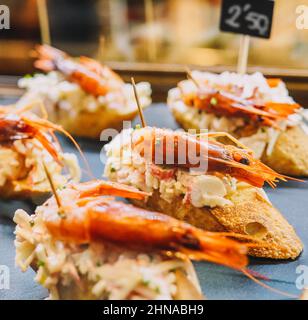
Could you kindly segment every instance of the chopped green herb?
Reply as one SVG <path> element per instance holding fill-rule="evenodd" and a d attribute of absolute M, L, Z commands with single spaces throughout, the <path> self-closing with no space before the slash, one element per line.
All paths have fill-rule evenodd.
<path fill-rule="evenodd" d="M 112 173 L 116 172 L 116 170 L 113 166 L 112 168 L 111 166 L 110 171 Z"/>
<path fill-rule="evenodd" d="M 180 267 L 177 267 L 170 269 L 170 272 L 174 272 L 178 270 L 179 268 L 180 270 Z"/>
<path fill-rule="evenodd" d="M 266 131 L 265 128 L 261 127 L 261 132 L 264 133 Z"/>
<path fill-rule="evenodd" d="M 23 77 L 27 79 L 29 78 L 32 78 L 32 75 L 31 74 L 27 74 Z"/>
<path fill-rule="evenodd" d="M 135 127 L 136 131 L 137 130 L 141 128 L 141 125 L 140 124 L 136 124 Z"/>
<path fill-rule="evenodd" d="M 144 279 L 140 282 L 142 282 L 142 285 L 147 286 L 149 286 L 150 282 L 151 281 L 147 280 Z"/>
<path fill-rule="evenodd" d="M 96 265 L 98 267 L 102 266 L 102 264 L 99 260 L 98 262 L 97 260 Z"/>
<path fill-rule="evenodd" d="M 160 138 L 156 138 L 155 141 L 155 145 L 160 145 L 161 143 L 161 139 Z"/>
<path fill-rule="evenodd" d="M 32 220 L 31 219 L 29 223 L 32 228 L 35 224 L 36 223 Z"/>
<path fill-rule="evenodd" d="M 157 294 L 160 294 L 160 289 L 161 288 L 157 287 L 156 286 L 155 291 Z"/>
<path fill-rule="evenodd" d="M 37 263 L 38 267 L 44 267 L 45 266 L 45 262 L 41 260 L 40 259 Z"/>
<path fill-rule="evenodd" d="M 218 102 L 216 98 L 214 97 L 212 97 L 210 101 L 210 104 L 214 106 L 217 105 Z"/>
<path fill-rule="evenodd" d="M 66 217 L 66 215 L 64 211 L 63 210 L 59 210 L 58 213 L 58 214 L 61 219 L 65 219 Z"/>

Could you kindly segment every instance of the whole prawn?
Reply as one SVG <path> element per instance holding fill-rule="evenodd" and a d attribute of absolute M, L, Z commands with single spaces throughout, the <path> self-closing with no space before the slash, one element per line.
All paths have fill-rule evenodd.
<path fill-rule="evenodd" d="M 132 142 L 132 147 L 143 156 L 146 158 L 146 161 L 157 165 L 186 168 L 186 169 L 195 168 L 200 168 L 201 163 L 207 163 L 207 172 L 219 172 L 226 174 L 257 187 L 262 187 L 266 181 L 273 187 L 278 180 L 286 180 L 286 177 L 277 173 L 265 165 L 259 160 L 255 159 L 252 152 L 231 136 L 225 133 L 204 133 L 203 136 L 209 139 L 203 139 L 200 136 L 182 132 L 178 132 L 166 129 L 146 127 L 139 130 Z M 230 145 L 226 145 L 211 139 L 220 136 L 226 136 L 232 140 L 238 146 Z M 172 159 L 172 163 L 168 162 Z"/>
<path fill-rule="evenodd" d="M 247 262 L 247 245 L 230 239 L 224 234 L 206 232 L 170 217 L 156 212 L 152 212 L 115 200 L 109 196 L 122 196 L 133 199 L 143 199 L 149 195 L 134 188 L 111 182 L 94 180 L 86 183 L 72 184 L 65 189 L 58 192 L 61 199 L 61 209 L 53 196 L 38 210 L 50 234 L 56 239 L 73 243 L 86 244 L 92 241 L 105 241 L 115 243 L 126 247 L 160 251 L 168 255 L 176 255 L 198 260 L 204 260 L 224 265 L 239 270 L 245 269 Z"/>
<path fill-rule="evenodd" d="M 81 57 L 78 59 L 74 59 L 62 51 L 47 45 L 41 45 L 36 48 L 38 55 L 38 59 L 35 63 L 35 67 L 46 72 L 54 70 L 57 70 L 64 74 L 69 80 L 79 84 L 84 91 L 95 96 L 102 96 L 111 91 L 120 91 L 124 83 L 120 77 L 108 67 L 104 66 L 92 59 L 85 57 Z"/>
<path fill-rule="evenodd" d="M 55 136 L 54 132 L 60 132 L 70 139 L 80 153 L 89 171 L 91 171 L 87 162 L 79 146 L 73 137 L 60 126 L 51 122 L 46 119 L 46 111 L 42 105 L 39 105 L 43 113 L 43 118 L 35 117 L 31 112 L 27 112 L 36 104 L 32 104 L 24 107 L 25 108 L 18 109 L 8 106 L 0 106 L 0 144 L 6 144 L 6 145 L 18 140 L 37 139 L 58 164 L 62 165 L 62 160 L 59 154 L 59 150 L 60 146 L 56 136 Z"/>
<path fill-rule="evenodd" d="M 217 90 L 209 87 L 205 84 L 200 84 L 197 80 L 193 78 L 192 74 L 188 72 L 189 77 L 197 87 L 197 91 L 189 94 L 183 92 L 180 83 L 179 88 L 182 93 L 182 99 L 186 105 L 201 110 L 221 116 L 244 118 L 249 119 L 256 125 L 277 127 L 277 121 L 287 119 L 289 115 L 294 114 L 300 107 L 300 105 L 296 103 L 281 103 L 269 102 L 261 103 L 246 99 L 241 99 L 235 95 L 228 93 L 223 90 Z M 269 86 L 273 86 L 277 82 L 276 79 L 269 79 Z"/>

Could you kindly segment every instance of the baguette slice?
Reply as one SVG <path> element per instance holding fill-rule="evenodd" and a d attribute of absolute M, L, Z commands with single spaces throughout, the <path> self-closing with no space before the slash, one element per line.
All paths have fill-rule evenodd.
<path fill-rule="evenodd" d="M 62 126 L 66 131 L 75 136 L 94 139 L 99 138 L 103 129 L 113 128 L 117 130 L 121 129 L 123 126 L 123 121 L 128 121 L 134 119 L 138 112 L 137 107 L 133 108 L 114 109 L 110 108 L 99 109 L 94 112 L 84 110 L 77 112 L 72 112 L 72 110 L 67 110 L 59 107 L 46 97 L 34 94 L 31 92 L 26 92 L 18 102 L 18 106 L 21 107 L 34 101 L 42 100 L 46 108 L 48 114 L 48 118 L 50 121 Z M 33 110 L 39 114 L 40 114 L 40 110 Z"/>
<path fill-rule="evenodd" d="M 21 180 L 20 181 L 16 181 L 7 183 L 4 185 L 0 187 L 0 191 L 1 199 L 9 200 L 10 199 L 20 200 L 29 199 L 38 199 L 47 197 L 50 193 L 50 189 L 49 185 L 45 183 L 37 185 L 31 186 L 28 182 Z"/>
<path fill-rule="evenodd" d="M 190 205 L 184 204 L 181 197 L 177 197 L 170 203 L 160 197 L 159 191 L 154 191 L 152 195 L 148 198 L 147 202 L 133 200 L 133 203 L 141 207 L 161 212 L 187 222 L 200 228 L 210 231 L 220 231 L 233 232 L 253 236 L 267 245 L 258 248 L 250 249 L 249 255 L 259 257 L 277 259 L 294 259 L 298 257 L 303 249 L 303 245 L 290 224 L 285 219 L 278 210 L 262 197 L 254 187 L 248 187 L 239 190 L 233 195 L 231 201 L 236 204 L 211 209 L 207 207 L 201 208 L 197 208 Z"/>
<path fill-rule="evenodd" d="M 287 175 L 298 176 L 308 176 L 308 136 L 300 126 L 296 126 L 294 127 L 290 127 L 285 131 L 280 134 L 275 144 L 272 152 L 270 156 L 263 155 L 261 160 L 266 164 L 276 171 L 283 174 Z"/>

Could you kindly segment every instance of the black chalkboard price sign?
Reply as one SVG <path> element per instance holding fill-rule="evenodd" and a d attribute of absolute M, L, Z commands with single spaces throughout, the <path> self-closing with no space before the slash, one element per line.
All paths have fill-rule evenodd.
<path fill-rule="evenodd" d="M 265 38 L 270 38 L 274 5 L 274 1 L 268 0 L 222 0 L 222 7 L 220 21 L 220 30 L 222 31 L 242 34 L 256 37 Z"/>

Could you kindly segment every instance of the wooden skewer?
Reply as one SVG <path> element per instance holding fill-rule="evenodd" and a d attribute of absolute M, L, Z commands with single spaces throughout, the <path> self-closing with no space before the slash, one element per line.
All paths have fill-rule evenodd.
<path fill-rule="evenodd" d="M 131 80 L 133 88 L 136 101 L 138 108 L 139 114 L 141 121 L 143 127 L 146 127 L 147 126 L 143 112 L 142 107 L 141 107 L 137 91 L 136 85 L 133 77 L 131 77 Z"/>
<path fill-rule="evenodd" d="M 51 44 L 51 40 L 49 26 L 48 12 L 47 7 L 46 0 L 37 0 L 37 4 L 39 19 L 41 34 L 41 38 L 42 44 L 46 44 L 49 45 Z"/>
<path fill-rule="evenodd" d="M 242 75 L 246 73 L 247 71 L 248 57 L 249 51 L 250 37 L 247 35 L 241 35 L 240 42 L 239 54 L 238 61 L 237 72 Z"/>
<path fill-rule="evenodd" d="M 103 60 L 104 54 L 105 42 L 105 38 L 103 35 L 99 37 L 99 42 L 98 55 L 98 59 L 101 63 Z"/>
<path fill-rule="evenodd" d="M 154 7 L 153 0 L 145 0 L 145 11 L 146 23 L 148 27 L 149 33 L 149 39 L 148 52 L 148 56 L 150 60 L 151 61 L 155 61 L 157 56 L 157 49 L 155 36 L 154 31 Z"/>
<path fill-rule="evenodd" d="M 44 170 L 47 178 L 51 187 L 52 191 L 53 195 L 54 194 L 56 202 L 58 206 L 59 210 L 60 213 L 64 213 L 62 212 L 64 211 L 61 203 L 60 198 L 57 193 L 57 191 L 54 184 L 51 176 L 44 161 L 42 161 Z"/>
<path fill-rule="evenodd" d="M 192 75 L 191 70 L 187 67 L 185 68 L 187 75 L 187 76 L 190 80 L 194 81 L 193 82 L 196 86 L 196 87 L 200 89 L 201 87 L 200 85 Z"/>

